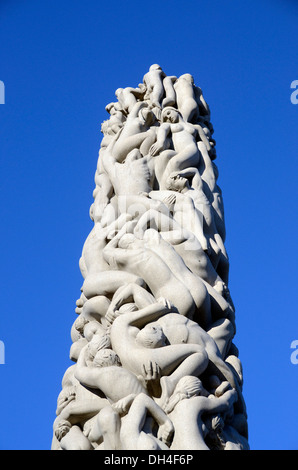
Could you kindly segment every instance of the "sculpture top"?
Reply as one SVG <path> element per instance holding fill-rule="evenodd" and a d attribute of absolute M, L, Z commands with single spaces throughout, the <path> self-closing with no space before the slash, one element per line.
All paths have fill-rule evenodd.
<path fill-rule="evenodd" d="M 70 357 L 75 364 L 68 369 L 62 381 L 62 390 L 58 400 L 52 449 L 167 449 L 248 449 L 245 405 L 242 396 L 242 370 L 236 346 L 232 343 L 235 333 L 235 310 L 228 288 L 229 262 L 225 247 L 225 223 L 221 191 L 217 183 L 216 150 L 209 108 L 192 75 L 167 76 L 159 64 L 153 64 L 136 87 L 118 88 L 115 93 L 117 100 L 105 106 L 110 117 L 100 126 L 103 134 L 95 177 L 94 201 L 90 208 L 90 217 L 95 223 L 85 242 L 79 264 L 84 279 L 76 310 L 78 317 L 72 326 Z"/>

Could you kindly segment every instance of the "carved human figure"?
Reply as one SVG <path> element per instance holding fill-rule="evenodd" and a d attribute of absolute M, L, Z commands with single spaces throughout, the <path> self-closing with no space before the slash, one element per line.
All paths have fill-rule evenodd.
<path fill-rule="evenodd" d="M 207 273 L 211 275 L 211 280 L 202 278 L 197 273 L 190 270 L 173 245 L 163 238 L 160 233 L 153 229 L 147 229 L 143 234 L 143 241 L 147 249 L 150 249 L 163 258 L 177 279 L 183 283 L 189 290 L 193 298 L 198 311 L 196 320 L 200 322 L 205 327 L 210 327 L 210 322 L 220 318 L 227 318 L 234 319 L 234 308 L 230 297 L 228 288 L 221 278 L 215 274 L 209 264 Z M 187 248 L 191 250 L 192 257 L 202 252 L 198 249 L 194 249 L 193 246 Z M 197 262 L 204 261 L 202 255 Z M 138 223 L 135 228 L 137 230 Z M 214 285 L 212 281 L 214 278 Z"/>
<path fill-rule="evenodd" d="M 228 283 L 229 267 L 229 259 L 222 239 L 218 231 L 215 221 L 214 209 L 203 191 L 203 186 L 202 179 L 197 168 L 187 168 L 183 170 L 171 173 L 166 182 L 166 187 L 168 191 L 154 191 L 149 194 L 153 197 L 164 201 L 168 196 L 168 200 L 172 203 L 175 216 L 183 225 L 189 220 L 194 222 L 186 227 L 196 235 L 201 244 L 203 249 L 207 251 L 210 259 L 215 269 L 220 265 L 220 271 L 224 282 Z M 175 191 L 174 194 L 169 191 Z"/>
<path fill-rule="evenodd" d="M 90 422 L 88 427 L 85 431 L 86 435 L 91 443 L 93 444 L 96 450 L 122 450 L 122 445 L 120 439 L 120 435 L 121 419 L 118 412 L 113 409 L 113 405 L 109 404 L 101 410 L 92 422 Z"/>
<path fill-rule="evenodd" d="M 87 319 L 83 317 L 79 314 L 79 315 L 74 322 L 71 329 L 71 338 L 73 342 L 73 343 L 83 338 L 84 338 L 84 329 L 87 323 L 88 323 L 88 319 Z"/>
<path fill-rule="evenodd" d="M 174 429 L 170 420 L 163 410 L 148 396 L 143 394 L 138 394 L 133 400 L 130 406 L 128 413 L 123 419 L 120 434 L 120 438 L 123 446 L 123 450 L 169 450 L 168 445 L 171 439 Z M 150 426 L 151 422 L 148 422 L 148 414 L 158 426 L 158 432 L 156 437 L 151 430 L 150 433 Z"/>
<path fill-rule="evenodd" d="M 162 69 L 158 64 L 154 64 L 150 66 L 149 71 L 145 74 L 143 78 L 143 82 L 146 88 L 146 92 L 144 96 L 144 100 L 148 100 L 152 106 L 152 107 L 156 107 L 160 108 L 162 99 L 164 95 L 164 90 L 163 81 L 165 77 L 165 74 Z"/>
<path fill-rule="evenodd" d="M 112 349 L 100 349 L 93 359 L 93 364 L 89 363 L 90 358 L 88 348 L 89 350 L 89 344 L 82 349 L 76 365 L 75 374 L 76 378 L 83 384 L 88 387 L 101 390 L 112 404 L 120 399 L 132 394 L 137 394 L 142 392 L 147 394 L 146 390 L 133 373 L 121 366 L 119 358 Z M 113 385 L 111 388 L 111 382 Z"/>
<path fill-rule="evenodd" d="M 148 334 L 150 337 L 150 331 L 156 329 L 156 336 L 160 338 L 160 344 L 164 344 L 164 340 L 168 345 L 179 344 L 195 344 L 203 347 L 209 359 L 231 385 L 233 387 L 239 389 L 237 382 L 231 370 L 223 360 L 218 348 L 212 337 L 197 323 L 171 310 L 165 314 L 164 309 L 158 304 L 154 304 L 154 297 L 143 288 L 131 283 L 118 289 L 115 293 L 106 314 L 108 321 L 114 325 L 111 329 L 111 343 L 116 342 L 114 320 L 118 318 L 120 308 L 125 302 L 132 301 L 135 306 L 133 310 L 130 314 L 131 318 L 141 318 L 142 322 L 147 322 L 143 328 L 138 327 L 141 331 L 140 333 L 135 329 L 131 328 L 131 334 L 137 334 L 139 339 Z M 118 335 L 120 330 L 119 324 L 125 323 L 132 320 L 125 314 L 123 319 L 118 319 L 116 324 Z M 156 316 L 155 322 L 151 317 Z M 159 366 L 159 362 L 155 361 Z"/>
<path fill-rule="evenodd" d="M 176 76 L 166 76 L 163 80 L 163 85 L 165 93 L 165 97 L 162 101 L 162 108 L 169 106 L 175 106 L 176 104 L 176 93 L 174 87 L 174 83 L 176 82 L 177 78 Z"/>
<path fill-rule="evenodd" d="M 157 124 L 155 115 L 149 107 L 142 101 L 136 102 L 126 120 L 124 125 L 112 142 L 108 146 L 109 152 L 112 152 L 114 157 L 118 163 L 121 163 L 126 157 L 131 150 L 139 148 L 143 156 L 146 156 L 156 137 L 156 126 Z"/>
<path fill-rule="evenodd" d="M 204 439 L 205 429 L 204 423 L 202 415 L 213 414 L 221 412 L 227 412 L 233 405 L 237 399 L 237 392 L 234 390 L 228 390 L 220 398 L 211 398 L 201 395 L 202 385 L 199 379 L 192 377 L 185 377 L 177 385 L 175 390 L 168 404 L 166 410 L 174 426 L 175 431 L 173 441 L 171 446 L 171 450 L 210 450 Z M 186 383 L 190 381 L 191 387 Z M 193 382 L 198 382 L 196 386 Z"/>
<path fill-rule="evenodd" d="M 231 385 L 234 388 L 240 393 L 240 389 L 233 373 L 226 363 L 223 361 L 218 348 L 214 340 L 204 329 L 199 326 L 199 324 L 176 313 L 170 313 L 163 316 L 156 321 L 147 325 L 148 328 L 153 328 L 162 329 L 162 332 L 166 338 L 167 343 L 171 345 L 176 344 L 197 344 L 203 347 L 208 356 L 209 361 L 213 364 L 220 373 Z"/>
<path fill-rule="evenodd" d="M 224 212 L 224 208 L 221 191 L 217 183 L 218 174 L 218 170 L 215 164 L 211 159 L 209 155 L 205 144 L 201 140 L 197 143 L 200 154 L 200 162 L 198 167 L 203 183 L 203 188 L 205 193 L 207 197 L 211 202 L 214 212 L 215 223 L 218 231 L 223 241 L 225 241 L 226 232 L 225 227 Z"/>
<path fill-rule="evenodd" d="M 192 124 L 185 122 L 181 114 L 177 109 L 171 107 L 167 107 L 162 110 L 161 116 L 162 122 L 158 129 L 156 142 L 151 147 L 149 151 L 152 156 L 159 156 L 155 160 L 155 174 L 161 190 L 166 189 L 166 180 L 171 173 L 182 170 L 189 167 L 193 167 L 199 165 L 200 155 L 198 148 L 196 137 L 197 131 Z M 170 136 L 173 147 L 173 149 L 170 149 Z"/>
<path fill-rule="evenodd" d="M 75 424 L 79 423 L 83 416 L 85 420 L 95 415 L 107 404 L 107 400 L 93 393 L 82 386 L 75 376 L 76 364 L 68 368 L 62 381 L 62 389 L 57 400 L 57 408 L 56 412 L 57 418 L 57 422 L 62 419 L 69 421 L 71 424 Z"/>
<path fill-rule="evenodd" d="M 101 221 L 102 216 L 103 212 L 106 207 L 110 202 L 111 198 L 113 195 L 113 186 L 109 178 L 106 173 L 101 173 L 99 174 L 96 170 L 95 176 L 95 180 L 96 186 L 93 192 L 94 203 L 90 206 L 90 218 L 96 223 Z"/>
<path fill-rule="evenodd" d="M 167 344 L 171 345 L 178 344 L 190 344 L 199 345 L 203 348 L 216 371 L 222 375 L 239 394 L 239 404 L 241 408 L 244 405 L 241 398 L 242 394 L 239 384 L 229 365 L 225 363 L 216 342 L 210 334 L 200 327 L 198 323 L 171 311 L 166 314 L 158 305 L 154 304 L 154 297 L 141 287 L 133 284 L 128 284 L 116 290 L 106 315 L 107 320 L 111 323 L 118 317 L 121 305 L 127 301 L 138 302 L 131 305 L 135 306 L 130 310 L 131 319 L 140 316 L 148 322 L 139 332 L 132 328 L 130 332 L 134 335 L 137 334 L 138 341 L 144 337 L 144 344 L 149 344 L 147 338 L 152 337 L 152 346 L 156 340 L 161 345 Z M 215 339 L 225 337 L 228 345 L 235 333 L 233 325 L 229 320 L 225 319 L 222 323 L 216 322 L 213 327 L 213 335 Z M 111 327 L 111 343 L 117 341 L 117 336 L 115 339 L 115 327 Z M 146 313 L 153 312 L 157 319 L 155 321 L 146 316 Z M 123 320 L 116 320 L 121 325 L 125 322 L 130 320 L 126 313 Z M 161 383 L 167 382 L 164 386 L 169 386 L 170 378 L 161 378 Z M 118 334 L 120 334 L 120 328 L 116 323 Z M 160 366 L 158 360 L 154 361 Z M 139 313 L 132 313 L 138 311 L 139 309 Z M 155 334 L 157 339 L 153 338 Z M 229 322 L 227 326 L 225 322 Z"/>
<path fill-rule="evenodd" d="M 216 142 L 212 136 L 211 132 L 209 128 L 205 123 L 201 122 L 199 123 L 201 124 L 193 124 L 194 128 L 198 131 L 198 141 L 200 141 L 204 144 L 206 148 L 211 161 L 215 160 L 216 158 L 216 147 L 215 149 Z"/>
<path fill-rule="evenodd" d="M 175 250 L 174 247 L 162 238 L 158 231 L 153 229 L 149 229 L 144 232 L 143 240 L 137 239 L 137 244 L 146 248 L 146 250 L 150 250 L 162 259 L 163 259 L 172 273 L 189 291 L 196 305 L 198 321 L 205 326 L 210 326 L 212 320 L 211 315 L 211 307 L 209 295 L 205 285 L 200 278 L 188 269 L 183 260 Z"/>
<path fill-rule="evenodd" d="M 95 342 L 97 341 L 103 348 L 109 348 L 110 344 L 108 332 L 108 328 L 106 328 L 100 323 L 91 316 L 87 319 L 83 314 L 80 314 L 79 319 L 83 319 L 87 322 L 85 327 L 81 338 L 73 342 L 70 349 L 70 354 L 69 356 L 72 361 L 77 362 L 79 355 L 81 351 L 90 341 Z M 108 302 L 108 306 L 105 308 L 108 308 L 109 304 Z"/>
<path fill-rule="evenodd" d="M 129 282 L 119 287 L 115 292 L 112 298 L 108 309 L 106 313 L 106 318 L 109 323 L 112 324 L 119 314 L 121 310 L 121 307 L 126 306 L 133 311 L 140 310 L 151 305 L 156 304 L 156 300 L 153 295 L 142 286 L 135 283 Z"/>
<path fill-rule="evenodd" d="M 145 283 L 143 279 L 137 276 L 132 273 L 126 271 L 114 270 L 109 271 L 103 271 L 99 273 L 90 274 L 84 281 L 82 288 L 82 292 L 86 300 L 84 304 L 93 297 L 98 296 L 105 296 L 111 298 L 117 290 L 120 287 L 127 283 L 134 283 L 140 286 L 144 287 Z"/>
<path fill-rule="evenodd" d="M 100 437 L 103 437 L 104 443 L 104 450 L 169 450 L 168 445 L 171 439 L 173 432 L 173 426 L 170 420 L 162 409 L 147 395 L 141 393 L 137 395 L 132 394 L 120 400 L 111 406 L 107 406 L 98 414 L 91 431 L 87 437 L 93 441 L 99 441 Z M 152 424 L 158 425 L 158 431 L 157 435 L 153 434 Z"/>
<path fill-rule="evenodd" d="M 119 107 L 125 114 L 129 114 L 131 111 L 133 107 L 137 102 L 139 100 L 144 96 L 145 90 L 145 89 L 141 83 L 138 87 L 132 88 L 134 87 L 118 88 L 115 93 L 115 94 L 118 100 L 119 106 Z"/>
<path fill-rule="evenodd" d="M 208 438 L 211 438 L 211 442 L 215 447 L 215 449 L 224 450 L 231 450 L 235 451 L 244 450 L 249 450 L 249 447 L 247 439 L 237 431 L 234 427 L 227 423 L 226 423 L 221 414 L 217 414 L 210 417 L 211 425 L 211 430 L 209 431 Z"/>
<path fill-rule="evenodd" d="M 116 89 L 117 100 L 105 106 L 109 116 L 101 125 L 102 138 L 94 180 L 93 200 L 89 213 L 94 225 L 85 242 L 79 262 L 83 282 L 75 310 L 78 317 L 72 326 L 69 357 L 74 363 L 65 374 L 58 399 L 52 446 L 54 450 L 200 450 L 215 449 L 230 450 L 247 448 L 247 416 L 242 393 L 243 373 L 238 351 L 233 342 L 235 331 L 235 310 L 228 287 L 229 262 L 225 247 L 225 226 L 222 194 L 217 182 L 219 174 L 215 162 L 216 152 L 209 107 L 200 88 L 196 86 L 192 75 L 167 76 L 158 64 L 153 64 L 138 86 Z"/>
<path fill-rule="evenodd" d="M 192 122 L 197 120 L 200 114 L 198 104 L 195 93 L 193 76 L 189 74 L 182 74 L 177 80 L 174 85 L 174 87 L 176 94 L 176 98 L 178 109 L 186 122 Z"/>
<path fill-rule="evenodd" d="M 202 279 L 206 281 L 212 286 L 223 282 L 215 270 L 207 254 L 203 249 L 201 244 L 195 235 L 185 228 L 185 223 L 183 228 L 174 217 L 170 215 L 164 214 L 154 209 L 150 209 L 141 215 L 135 227 L 134 232 L 137 238 L 142 239 L 148 227 L 154 228 L 161 234 L 162 238 L 172 245 L 176 251 L 181 257 L 185 264 L 191 271 Z M 162 191 L 154 191 L 149 194 L 152 199 L 162 200 Z"/>
<path fill-rule="evenodd" d="M 112 102 L 105 106 L 106 111 L 110 114 L 110 116 L 109 120 L 114 127 L 115 125 L 114 134 L 116 134 L 117 133 L 119 129 L 124 123 L 126 119 L 126 118 L 121 107 L 119 102 Z"/>
<path fill-rule="evenodd" d="M 204 98 L 203 93 L 201 88 L 195 85 L 193 85 L 195 98 L 197 102 L 199 109 L 199 113 L 198 120 L 201 121 L 211 127 L 212 131 L 214 129 L 213 128 L 210 122 L 210 109 L 207 103 Z M 192 76 L 192 80 L 193 82 L 193 78 Z"/>
<path fill-rule="evenodd" d="M 112 183 L 117 196 L 126 195 L 134 195 L 137 197 L 138 193 L 147 192 L 151 190 L 152 170 L 152 166 L 150 158 L 143 157 L 138 149 L 133 149 L 128 155 L 123 163 L 118 163 L 116 157 L 107 150 L 101 154 L 103 165 Z"/>
<path fill-rule="evenodd" d="M 104 319 L 106 312 L 110 305 L 110 301 L 108 297 L 104 295 L 96 295 L 87 300 L 84 304 L 82 311 L 81 316 L 89 320 L 92 324 L 94 320 L 95 320 L 101 324 L 106 327 Z M 86 329 L 84 329 L 84 338 L 86 335 Z"/>
<path fill-rule="evenodd" d="M 142 309 L 156 302 L 154 296 L 143 287 L 135 283 L 127 283 L 120 287 L 116 290 L 106 311 L 106 320 L 110 325 L 118 315 L 118 314 L 128 310 L 133 311 Z M 207 330 L 208 334 L 215 343 L 220 354 L 220 357 L 224 359 L 227 357 L 227 353 L 231 347 L 231 342 L 235 334 L 235 326 L 233 318 L 222 318 L 212 323 L 211 327 Z M 229 358 L 236 356 L 229 356 L 228 360 L 229 360 L 229 364 L 235 372 L 236 376 L 241 376 L 241 372 L 235 360 L 230 359 Z M 183 318 L 179 318 L 179 322 L 184 322 Z M 186 321 L 187 325 L 194 323 Z M 184 333 L 183 338 L 189 337 Z M 201 328 L 197 328 L 198 332 L 201 332 Z M 194 341 L 197 341 L 201 333 L 199 335 Z M 181 331 L 185 331 L 185 327 L 183 327 Z M 229 354 L 237 354 L 230 351 Z M 126 309 L 122 308 L 127 305 Z M 173 337 L 171 341 L 175 341 Z M 166 316 L 163 321 L 166 321 Z M 240 384 L 242 383 L 240 379 Z"/>
<path fill-rule="evenodd" d="M 107 264 L 102 255 L 102 251 L 108 242 L 110 236 L 121 229 L 132 217 L 126 213 L 118 215 L 114 213 L 114 217 L 111 217 L 111 221 L 106 219 L 107 225 L 103 227 L 103 223 L 99 222 L 96 223 L 89 234 L 83 246 L 82 253 L 79 263 L 81 273 L 84 279 L 90 274 L 108 270 L 110 269 L 109 265 Z M 97 256 L 93 256 L 95 252 Z"/>
<path fill-rule="evenodd" d="M 93 447 L 88 438 L 84 434 L 80 427 L 77 425 L 72 425 L 66 420 L 62 420 L 57 423 L 54 429 L 54 434 L 56 438 L 59 443 L 60 450 L 72 450 L 70 451 L 77 450 L 93 450 Z"/>
<path fill-rule="evenodd" d="M 123 270 L 131 273 L 144 280 L 149 287 L 155 298 L 164 297 L 170 299 L 172 303 L 178 310 L 180 314 L 192 317 L 196 309 L 194 300 L 189 290 L 182 282 L 178 280 L 164 260 L 152 250 L 147 248 L 144 240 L 139 240 L 131 232 L 123 235 L 119 234 L 114 237 L 107 245 L 103 251 L 103 255 L 108 263 L 112 266 L 114 270 Z M 206 299 L 202 297 L 201 304 L 203 305 Z"/>
<path fill-rule="evenodd" d="M 165 336 L 163 333 L 162 328 L 155 324 L 151 326 L 151 322 L 163 315 L 167 314 L 171 311 L 172 307 L 166 300 L 161 299 L 156 304 L 152 304 L 142 310 L 127 312 L 117 317 L 112 324 L 110 332 L 111 342 L 113 348 L 119 357 L 123 366 L 138 376 L 142 376 L 143 372 L 143 366 L 149 362 L 157 364 L 159 368 L 161 376 L 161 393 L 160 402 L 165 403 L 170 396 L 181 377 L 185 375 L 201 375 L 208 365 L 208 356 L 204 347 L 199 344 L 187 344 L 179 343 L 167 345 Z"/>
<path fill-rule="evenodd" d="M 180 193 L 175 195 L 178 199 L 179 194 L 190 198 L 193 202 L 196 209 L 202 212 L 204 225 L 203 228 L 209 238 L 217 234 L 217 229 L 214 221 L 214 217 L 211 204 L 203 190 L 203 186 L 202 179 L 197 168 L 192 167 L 170 174 L 166 183 L 167 185 L 167 189 Z"/>
<path fill-rule="evenodd" d="M 101 126 L 101 131 L 103 134 L 103 138 L 99 147 L 104 148 L 113 140 L 125 123 L 126 117 L 124 111 L 121 107 L 118 101 L 114 103 L 110 103 L 105 107 L 106 111 L 110 114 L 110 118 L 104 121 Z"/>
<path fill-rule="evenodd" d="M 175 81 L 174 85 L 174 89 L 176 94 L 176 98 L 177 106 L 183 117 L 185 121 L 190 122 L 195 124 L 198 122 L 205 122 L 210 120 L 210 112 L 209 107 L 205 100 L 203 96 L 202 90 L 198 87 L 194 85 L 194 79 L 192 75 L 187 73 L 182 75 Z"/>
<path fill-rule="evenodd" d="M 58 397 L 57 402 L 56 418 L 53 425 L 54 433 L 52 446 L 58 449 L 61 445 L 61 440 L 63 435 L 71 431 L 63 441 L 61 446 L 69 448 L 73 437 L 75 446 L 86 446 L 86 441 L 80 433 L 77 425 L 88 420 L 99 413 L 108 403 L 107 399 L 101 397 L 87 389 L 76 379 L 74 373 L 77 365 L 72 365 L 65 373 L 62 382 L 62 389 Z M 65 422 L 65 428 L 63 424 Z"/>
<path fill-rule="evenodd" d="M 150 198 L 162 201 L 170 207 L 174 219 L 183 228 L 195 235 L 204 251 L 208 253 L 210 252 L 210 248 L 207 237 L 204 232 L 204 218 L 202 213 L 203 205 L 208 203 L 204 200 L 200 201 L 195 201 L 192 193 L 189 195 L 187 191 L 187 186 L 188 180 L 181 175 L 182 171 L 170 175 L 166 183 L 166 189 L 162 191 L 151 191 L 149 194 Z"/>

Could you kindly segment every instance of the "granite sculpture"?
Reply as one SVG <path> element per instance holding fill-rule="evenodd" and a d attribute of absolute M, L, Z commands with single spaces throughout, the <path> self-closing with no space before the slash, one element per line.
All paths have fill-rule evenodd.
<path fill-rule="evenodd" d="M 247 414 L 242 392 L 243 386 L 242 366 L 234 339 L 236 330 L 235 310 L 229 290 L 229 260 L 225 247 L 225 225 L 222 192 L 217 183 L 216 146 L 209 108 L 192 75 L 168 76 L 158 64 L 153 64 L 139 85 L 116 90 L 116 100 L 105 107 L 110 117 L 101 124 L 102 138 L 99 153 L 90 216 L 94 224 L 84 244 L 79 264 L 83 279 L 80 295 L 76 303 L 76 318 L 71 329 L 70 366 L 63 377 L 61 393 L 58 398 L 52 445 L 52 450 L 248 450 Z"/>

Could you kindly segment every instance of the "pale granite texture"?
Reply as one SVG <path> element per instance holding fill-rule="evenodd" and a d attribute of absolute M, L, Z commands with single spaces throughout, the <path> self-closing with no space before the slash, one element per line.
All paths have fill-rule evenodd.
<path fill-rule="evenodd" d="M 158 64 L 153 64 L 137 86 L 116 89 L 116 101 L 105 106 L 110 117 L 102 124 L 103 137 L 100 148 L 90 215 L 94 225 L 84 244 L 79 263 L 83 279 L 81 294 L 76 303 L 76 317 L 71 330 L 70 358 L 74 363 L 65 373 L 58 399 L 52 446 L 52 450 L 215 450 L 249 450 L 246 409 L 242 394 L 243 376 L 237 348 L 233 342 L 235 334 L 235 310 L 228 287 L 229 261 L 225 246 L 225 226 L 222 193 L 217 183 L 216 148 L 208 105 L 191 75 L 167 76 Z"/>

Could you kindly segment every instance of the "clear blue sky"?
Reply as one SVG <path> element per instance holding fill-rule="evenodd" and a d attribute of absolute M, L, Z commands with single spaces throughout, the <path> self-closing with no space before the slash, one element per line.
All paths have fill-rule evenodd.
<path fill-rule="evenodd" d="M 0 319 L 0 339 L 5 345 L 5 364 L 0 365 L 1 449 L 50 449 L 57 398 L 63 375 L 69 365 L 70 329 L 76 317 L 74 310 L 82 282 L 78 262 L 84 241 L 92 227 L 89 212 L 94 186 L 94 175 L 101 138 L 100 123 L 108 117 L 104 106 L 115 99 L 114 91 L 121 86 L 137 86 L 152 63 L 160 63 L 167 75 L 192 74 L 210 106 L 217 144 L 218 164 L 226 212 L 227 248 L 230 258 L 230 289 L 236 308 L 237 334 L 235 340 L 244 369 L 244 394 L 248 411 L 250 443 L 252 449 L 297 449 L 298 390 L 298 365 L 291 363 L 291 342 L 298 339 L 297 301 L 297 150 L 298 106 L 291 103 L 291 83 L 298 78 L 297 60 L 298 40 L 297 35 L 298 3 L 293 0 L 252 0 L 248 2 L 231 0 L 166 0 L 101 2 L 97 0 L 0 0 L 0 78 L 5 84 L 5 105 L 0 105 L 1 159 L 1 271 L 2 311 Z"/>

